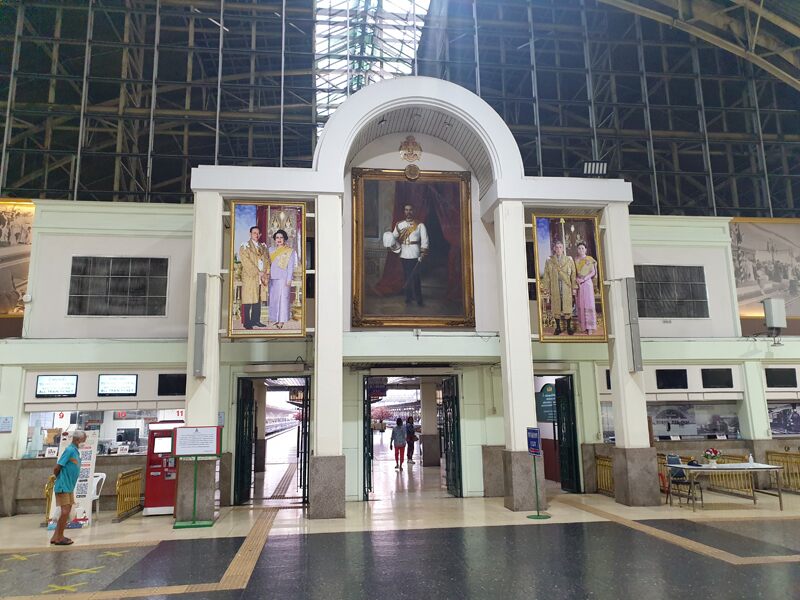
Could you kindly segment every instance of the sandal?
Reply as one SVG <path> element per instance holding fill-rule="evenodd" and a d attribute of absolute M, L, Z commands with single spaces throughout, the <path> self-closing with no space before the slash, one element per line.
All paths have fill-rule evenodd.
<path fill-rule="evenodd" d="M 51 541 L 50 543 L 51 545 L 64 546 L 72 545 L 74 542 L 73 540 L 66 538 L 64 540 L 56 541 Z"/>

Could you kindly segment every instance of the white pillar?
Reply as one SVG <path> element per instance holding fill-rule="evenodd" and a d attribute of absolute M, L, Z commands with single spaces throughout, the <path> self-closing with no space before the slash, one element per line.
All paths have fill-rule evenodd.
<path fill-rule="evenodd" d="M 614 400 L 614 417 L 616 444 L 617 448 L 643 448 L 651 446 L 647 424 L 647 414 L 643 372 L 633 372 L 630 362 L 631 342 L 626 324 L 627 297 L 624 278 L 634 277 L 632 249 L 628 209 L 625 204 L 615 203 L 605 208 L 602 220 L 605 229 L 603 239 L 605 270 L 605 278 L 611 283 L 606 289 L 606 309 L 610 334 L 614 338 L 609 340 L 608 349 L 612 393 Z"/>
<path fill-rule="evenodd" d="M 194 200 L 194 225 L 192 245 L 192 262 L 189 301 L 188 345 L 187 350 L 186 424 L 191 425 L 216 425 L 218 420 L 220 377 L 220 352 L 219 333 L 222 309 L 221 279 L 220 274 L 223 257 L 223 225 L 222 221 L 223 197 L 217 192 L 196 192 Z M 208 273 L 206 301 L 205 336 L 199 344 L 203 351 L 204 377 L 194 377 L 196 295 L 198 273 Z"/>
<path fill-rule="evenodd" d="M 421 433 L 424 435 L 438 435 L 437 413 L 436 392 L 436 382 L 423 378 L 420 387 L 421 409 L 421 421 L 422 429 Z"/>
<path fill-rule="evenodd" d="M 342 373 L 343 333 L 343 239 L 342 197 L 334 195 L 324 195 L 317 198 L 315 209 L 315 246 L 316 252 L 315 275 L 315 321 L 314 344 L 313 445 L 315 456 L 342 456 L 343 424 L 343 377 Z"/>
<path fill-rule="evenodd" d="M 506 449 L 512 451 L 527 451 L 527 427 L 537 426 L 535 410 L 531 329 L 529 308 L 524 220 L 524 208 L 521 202 L 504 201 L 494 209 L 495 242 L 499 278 L 498 293 L 501 325 L 500 330 L 501 361 Z"/>

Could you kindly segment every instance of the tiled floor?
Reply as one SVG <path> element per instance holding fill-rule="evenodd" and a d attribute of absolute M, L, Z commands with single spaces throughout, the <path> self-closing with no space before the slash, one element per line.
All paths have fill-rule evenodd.
<path fill-rule="evenodd" d="M 49 547 L 37 514 L 0 519 L 0 596 L 17 598 L 81 596 L 94 599 L 123 597 L 160 598 L 414 598 L 639 599 L 683 597 L 732 599 L 745 598 L 787 599 L 800 596 L 800 495 L 785 495 L 785 512 L 779 512 L 776 499 L 764 496 L 755 507 L 751 501 L 707 492 L 705 509 L 693 513 L 687 506 L 623 507 L 604 495 L 563 495 L 556 485 L 548 488 L 550 521 L 534 521 L 505 509 L 501 498 L 452 499 L 442 487 L 440 469 L 413 465 L 396 473 L 393 461 L 374 461 L 374 500 L 348 504 L 344 520 L 307 521 L 300 509 L 278 510 L 257 506 L 222 509 L 214 528 L 173 531 L 170 517 L 135 517 L 114 525 L 104 512 L 90 530 L 74 532 L 75 545 L 65 549 Z M 376 444 L 376 459 L 386 458 L 389 448 Z M 277 478 L 268 469 L 266 492 Z"/>

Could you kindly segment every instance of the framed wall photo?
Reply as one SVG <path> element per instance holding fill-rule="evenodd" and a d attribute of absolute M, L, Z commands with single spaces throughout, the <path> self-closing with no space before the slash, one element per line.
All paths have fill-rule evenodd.
<path fill-rule="evenodd" d="M 25 200 L 4 199 L 0 201 L 0 318 L 22 318 L 24 311 L 23 297 L 27 291 L 28 277 L 32 239 L 32 231 L 34 212 L 34 204 Z"/>
<path fill-rule="evenodd" d="M 229 314 L 228 332 L 231 337 L 305 337 L 305 308 L 306 298 L 305 275 L 305 205 L 301 203 L 279 202 L 235 202 L 231 203 L 231 232 Z"/>
<path fill-rule="evenodd" d="M 607 342 L 607 328 L 602 269 L 602 257 L 597 216 L 533 215 L 533 225 L 540 342 Z"/>
<path fill-rule="evenodd" d="M 800 219 L 734 218 L 730 224 L 731 245 L 739 314 L 742 321 L 755 320 L 760 324 L 764 317 L 762 301 L 767 298 L 781 298 L 786 301 L 786 319 L 800 319 Z"/>
<path fill-rule="evenodd" d="M 470 195 L 470 173 L 408 170 L 353 169 L 352 327 L 428 327 L 443 328 L 476 326 L 473 290 Z"/>

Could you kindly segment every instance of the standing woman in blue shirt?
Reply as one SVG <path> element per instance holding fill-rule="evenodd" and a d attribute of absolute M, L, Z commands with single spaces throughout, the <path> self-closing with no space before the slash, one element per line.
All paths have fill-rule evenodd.
<path fill-rule="evenodd" d="M 55 545 L 70 545 L 74 541 L 64 536 L 64 531 L 66 527 L 72 507 L 75 503 L 74 492 L 80 470 L 80 454 L 78 448 L 86 439 L 86 433 L 82 431 L 74 431 L 72 437 L 72 442 L 63 452 L 59 458 L 54 469 L 56 480 L 54 488 L 56 504 L 61 510 L 54 533 L 49 543 Z"/>
<path fill-rule="evenodd" d="M 402 418 L 397 418 L 396 425 L 393 430 L 390 442 L 390 451 L 394 444 L 395 459 L 396 465 L 394 470 L 402 470 L 402 466 L 405 458 L 406 434 L 406 430 L 404 426 Z"/>

